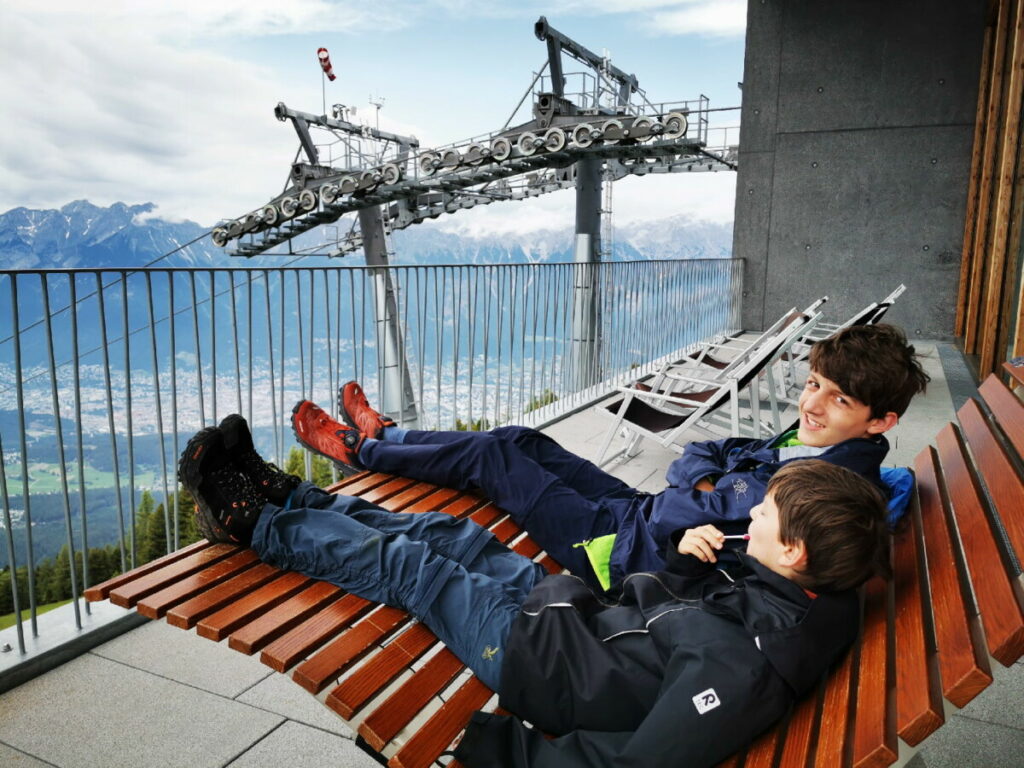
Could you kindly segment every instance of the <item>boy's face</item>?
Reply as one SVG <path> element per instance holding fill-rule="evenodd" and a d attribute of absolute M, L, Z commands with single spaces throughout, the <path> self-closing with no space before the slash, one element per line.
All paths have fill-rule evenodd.
<path fill-rule="evenodd" d="M 774 570 L 774 565 L 778 560 L 784 546 L 780 538 L 778 509 L 771 494 L 767 494 L 761 504 L 753 506 L 750 513 L 751 522 L 748 528 L 749 540 L 747 544 L 746 553 L 756 559 L 762 564 Z"/>
<path fill-rule="evenodd" d="M 845 393 L 835 382 L 812 370 L 799 400 L 800 421 L 798 431 L 798 439 L 805 445 L 816 447 L 831 446 L 852 438 L 866 437 L 885 432 L 898 422 L 897 414 L 891 412 L 880 418 L 872 418 L 870 406 Z"/>

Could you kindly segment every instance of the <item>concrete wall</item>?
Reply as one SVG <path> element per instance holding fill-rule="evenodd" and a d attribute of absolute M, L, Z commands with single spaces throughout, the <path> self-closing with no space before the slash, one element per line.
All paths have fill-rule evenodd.
<path fill-rule="evenodd" d="M 910 337 L 949 339 L 952 335 L 987 0 L 856 0 L 848 3 L 819 0 L 749 0 L 741 136 L 735 212 L 734 255 L 746 258 L 743 326 L 762 329 L 792 305 L 804 306 L 821 295 L 830 295 L 826 318 L 839 322 L 904 282 L 909 290 L 886 318 L 904 327 Z"/>

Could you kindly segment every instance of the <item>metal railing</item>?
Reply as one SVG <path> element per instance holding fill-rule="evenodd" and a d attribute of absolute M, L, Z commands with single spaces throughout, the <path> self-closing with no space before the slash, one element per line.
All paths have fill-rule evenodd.
<path fill-rule="evenodd" d="M 400 399 L 403 413 L 415 413 L 421 429 L 480 429 L 515 421 L 540 424 L 581 407 L 695 342 L 737 327 L 742 271 L 738 260 L 675 260 L 609 263 L 365 268 L 193 269 L 0 271 L 0 501 L 5 535 L 0 558 L 16 610 L 28 607 L 33 637 L 37 632 L 37 566 L 64 548 L 76 623 L 81 626 L 78 597 L 90 583 L 90 548 L 113 545 L 121 571 L 137 564 L 137 512 L 143 490 L 163 506 L 167 550 L 178 548 L 182 523 L 176 499 L 176 459 L 191 433 L 235 411 L 250 421 L 258 451 L 283 466 L 292 445 L 289 418 L 293 402 L 307 397 L 333 410 L 337 387 L 349 379 L 360 379 L 373 402 Z M 393 288 L 398 353 L 406 361 L 400 393 L 386 392 L 384 350 L 378 339 L 385 275 Z M 581 280 L 596 287 L 597 340 L 585 355 L 574 354 L 573 313 Z M 578 390 L 578 381 L 602 383 Z M 17 635 L 25 652 L 20 617 Z"/>

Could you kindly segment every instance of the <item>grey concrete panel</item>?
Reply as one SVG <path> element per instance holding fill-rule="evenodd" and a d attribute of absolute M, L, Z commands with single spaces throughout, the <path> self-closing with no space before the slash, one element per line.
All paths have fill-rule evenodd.
<path fill-rule="evenodd" d="M 20 751 L 14 749 L 0 743 L 0 764 L 6 768 L 48 768 L 48 764 L 41 761 L 32 756 Z"/>
<path fill-rule="evenodd" d="M 778 132 L 960 124 L 973 126 L 984 29 L 983 19 L 986 3 L 979 0 L 860 0 L 855 3 L 824 3 L 817 0 L 787 0 L 784 4 L 779 82 Z M 766 45 L 765 55 L 771 55 L 772 45 Z"/>
<path fill-rule="evenodd" d="M 338 766 L 342 768 L 380 768 L 380 764 L 359 748 L 350 740 L 294 722 L 286 722 L 235 760 L 228 764 L 229 768 L 265 768 L 269 766 L 286 766 L 290 768 L 323 768 L 327 766 Z"/>
<path fill-rule="evenodd" d="M 115 639 L 95 649 L 97 655 L 219 695 L 234 698 L 275 672 L 260 663 L 257 656 L 247 656 L 228 648 L 227 642 L 215 643 L 192 632 L 173 627 L 162 621 L 153 621 L 133 632 Z"/>
<path fill-rule="evenodd" d="M 320 698 L 326 697 L 326 692 L 319 698 L 312 695 L 286 675 L 272 674 L 237 698 L 237 700 L 275 713 L 321 730 L 329 731 L 348 739 L 354 738 L 352 731 L 339 716 L 321 702 Z"/>
<path fill-rule="evenodd" d="M 787 308 L 823 294 L 831 295 L 826 316 L 838 322 L 887 294 L 901 282 L 908 286 L 908 291 L 885 319 L 906 328 L 909 337 L 947 339 L 952 336 L 972 131 L 967 126 L 782 135 L 775 157 L 766 292 L 766 317 L 776 316 Z"/>
<path fill-rule="evenodd" d="M 283 722 L 281 717 L 89 653 L 0 696 L 0 741 L 61 768 L 134 768 L 138 766 L 187 766 L 191 768 L 219 768 Z"/>
<path fill-rule="evenodd" d="M 1002 726 L 976 721 L 956 715 L 925 741 L 921 745 L 920 751 L 908 762 L 906 768 L 1008 768 L 1021 765 L 1021 753 L 1024 748 L 1024 732 Z"/>
<path fill-rule="evenodd" d="M 1021 745 L 1024 749 L 1024 667 L 1014 663 L 1008 668 L 994 661 L 992 667 L 995 683 L 967 704 L 958 714 L 963 717 L 1009 727 L 1020 731 Z"/>
<path fill-rule="evenodd" d="M 740 155 L 735 202 L 733 257 L 744 259 L 743 303 L 741 321 L 743 328 L 760 329 L 771 323 L 774 318 L 765 321 L 765 291 L 768 265 L 770 223 L 771 219 L 773 187 L 772 183 L 775 154 L 771 152 L 750 153 L 742 151 Z"/>
<path fill-rule="evenodd" d="M 777 118 L 777 107 L 782 37 L 781 22 L 782 15 L 779 3 L 751 0 L 748 4 L 741 117 L 742 133 L 741 142 L 742 152 L 761 152 L 774 150 Z"/>

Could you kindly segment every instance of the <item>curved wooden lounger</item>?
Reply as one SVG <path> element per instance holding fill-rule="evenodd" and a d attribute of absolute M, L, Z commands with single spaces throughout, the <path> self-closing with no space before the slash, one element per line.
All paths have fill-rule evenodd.
<path fill-rule="evenodd" d="M 1024 655 L 1024 594 L 1019 565 L 1024 552 L 1024 405 L 993 375 L 979 388 L 985 405 L 970 400 L 958 413 L 959 425 L 947 424 L 914 461 L 919 492 L 902 528 L 894 537 L 892 582 L 873 581 L 864 588 L 864 628 L 860 641 L 814 693 L 798 704 L 789 718 L 723 765 L 747 768 L 778 766 L 885 766 L 897 761 L 898 737 L 913 748 L 944 723 L 943 698 L 960 708 L 991 683 L 991 659 L 1008 666 Z M 249 550 L 202 541 L 86 591 L 88 600 L 106 599 L 220 642 L 246 654 L 260 653 L 261 661 L 315 694 L 352 726 L 361 743 L 392 766 L 429 767 L 457 739 L 472 710 L 496 707 L 496 697 L 422 626 L 400 610 L 369 603 L 334 586 L 261 564 Z M 433 509 L 477 520 L 522 554 L 539 559 L 552 572 L 559 567 L 492 504 L 480 496 L 380 474 L 363 473 L 331 489 L 366 498 L 390 510 L 418 512 Z"/>

